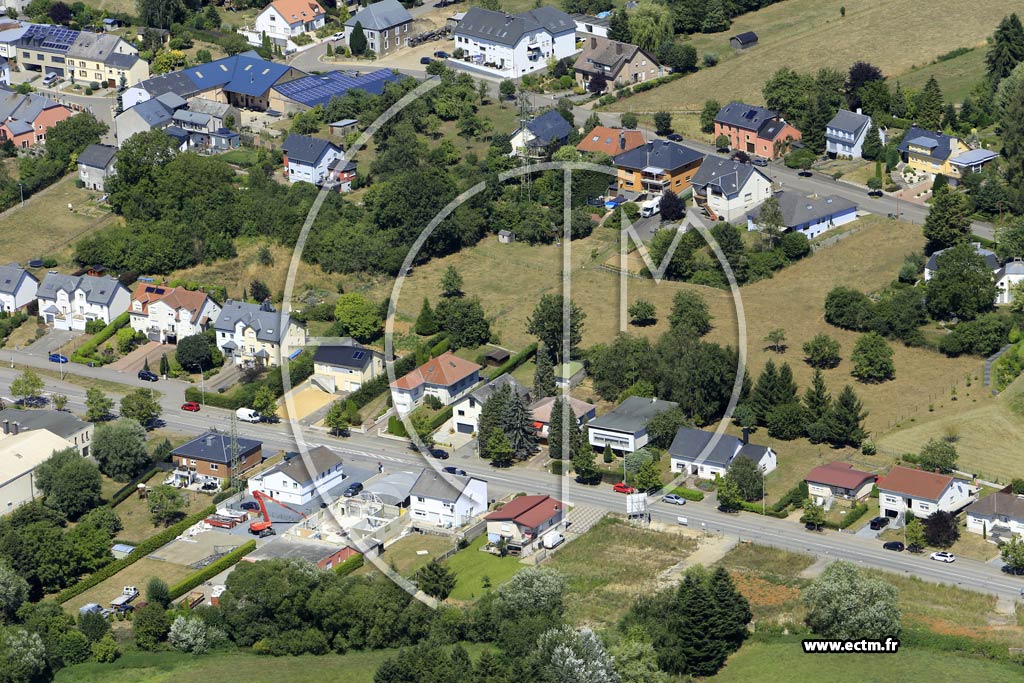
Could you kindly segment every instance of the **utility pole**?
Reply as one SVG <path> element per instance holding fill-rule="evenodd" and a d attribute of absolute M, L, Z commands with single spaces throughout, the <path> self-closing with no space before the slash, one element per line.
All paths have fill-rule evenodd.
<path fill-rule="evenodd" d="M 230 452 L 231 474 L 230 484 L 233 489 L 238 485 L 239 479 L 237 470 L 239 458 L 239 449 L 237 437 L 237 428 L 236 415 L 233 411 L 230 416 Z"/>

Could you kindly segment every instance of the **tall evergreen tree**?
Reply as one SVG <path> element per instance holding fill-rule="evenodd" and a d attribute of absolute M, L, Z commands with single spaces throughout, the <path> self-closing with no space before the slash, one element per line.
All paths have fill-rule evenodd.
<path fill-rule="evenodd" d="M 932 75 L 916 98 L 915 115 L 916 122 L 919 126 L 929 130 L 939 130 L 942 122 L 944 107 L 943 95 L 936 79 Z"/>
<path fill-rule="evenodd" d="M 750 406 L 756 417 L 758 424 L 764 425 L 772 409 L 776 405 L 775 401 L 778 394 L 779 379 L 777 370 L 773 360 L 769 358 L 764 368 L 756 381 L 750 397 Z"/>
<path fill-rule="evenodd" d="M 788 404 L 797 402 L 797 393 L 798 389 L 793 377 L 791 368 L 788 363 L 783 363 L 779 369 L 776 387 L 776 393 L 773 400 L 775 406 Z"/>
<path fill-rule="evenodd" d="M 829 441 L 837 446 L 847 446 L 859 447 L 867 435 L 863 427 L 863 422 L 867 415 L 862 403 L 850 385 L 846 385 L 836 400 L 832 404 L 825 421 Z"/>
<path fill-rule="evenodd" d="M 995 32 L 985 57 L 987 74 L 993 87 L 997 86 L 1000 80 L 1008 76 L 1015 66 L 1024 60 L 1024 28 L 1016 13 L 1002 19 Z"/>
<path fill-rule="evenodd" d="M 892 95 L 891 106 L 891 113 L 894 117 L 901 118 L 906 116 L 907 112 L 907 103 L 905 93 L 903 92 L 899 81 L 897 80 L 895 90 Z"/>
<path fill-rule="evenodd" d="M 923 228 L 923 233 L 928 241 L 927 249 L 929 253 L 948 248 L 969 240 L 971 233 L 971 219 L 969 205 L 965 194 L 950 192 L 941 192 L 932 198 Z"/>
<path fill-rule="evenodd" d="M 494 466 L 501 467 L 505 467 L 513 463 L 515 455 L 514 451 L 505 432 L 501 429 L 497 429 L 490 433 L 486 443 L 486 448 L 489 458 Z"/>
<path fill-rule="evenodd" d="M 628 17 L 625 10 L 620 9 L 615 11 L 612 15 L 609 23 L 608 34 L 609 39 L 626 43 L 632 43 L 632 36 L 630 31 Z"/>
<path fill-rule="evenodd" d="M 366 52 L 368 44 L 361 22 L 357 21 L 354 26 L 349 39 L 349 47 L 353 55 L 361 55 Z"/>
<path fill-rule="evenodd" d="M 810 98 L 807 108 L 807 113 L 801 126 L 803 145 L 818 154 L 824 153 L 826 147 L 825 134 L 828 123 L 836 113 L 821 94 L 816 94 Z"/>
<path fill-rule="evenodd" d="M 550 354 L 541 346 L 538 350 L 535 360 L 534 387 L 534 397 L 538 399 L 554 395 L 557 390 L 554 374 L 553 365 Z"/>
<path fill-rule="evenodd" d="M 831 403 L 831 396 L 827 389 L 821 369 L 816 369 L 813 377 L 811 386 L 806 389 L 803 399 L 803 404 L 807 414 L 809 423 L 814 423 L 824 418 L 828 413 Z"/>
<path fill-rule="evenodd" d="M 748 634 L 747 625 L 752 618 L 749 602 L 737 589 L 728 571 L 721 566 L 714 570 L 709 580 L 709 587 L 712 611 L 708 626 L 711 632 L 724 639 L 732 651 L 738 648 Z"/>
<path fill-rule="evenodd" d="M 505 431 L 516 458 L 523 460 L 536 452 L 536 445 L 537 437 L 533 422 L 532 416 L 522 396 L 517 392 L 510 392 L 505 421 Z"/>
<path fill-rule="evenodd" d="M 878 129 L 873 122 L 862 145 L 862 158 L 870 160 L 874 160 L 879 158 L 882 152 L 883 147 Z"/>
<path fill-rule="evenodd" d="M 1000 107 L 999 118 L 1003 144 L 1001 153 L 1006 162 L 1005 177 L 1009 188 L 1020 188 L 1024 183 L 1024 77 L 1013 83 L 1004 84 L 1000 91 L 1003 95 L 1004 106 Z M 1024 213 L 1024 193 L 1017 189 L 1016 193 L 1017 209 L 1019 213 Z"/>
<path fill-rule="evenodd" d="M 477 439 L 481 457 L 490 458 L 489 448 L 491 438 L 496 431 L 504 432 L 505 417 L 508 411 L 511 393 L 508 385 L 503 385 L 496 390 L 484 401 L 478 423 Z"/>
<path fill-rule="evenodd" d="M 420 312 L 415 323 L 415 331 L 418 335 L 425 336 L 431 336 L 437 334 L 440 329 L 438 324 L 435 318 L 434 313 L 427 298 L 424 297 Z"/>
<path fill-rule="evenodd" d="M 950 130 L 955 134 L 959 126 L 959 121 L 955 106 L 951 101 L 945 105 L 943 112 L 942 128 Z"/>
<path fill-rule="evenodd" d="M 549 427 L 548 444 L 550 457 L 557 459 L 562 459 L 565 448 L 564 434 L 565 416 L 565 406 L 563 400 L 559 397 L 554 401 L 550 418 Z M 585 442 L 584 432 L 577 426 L 578 418 L 570 405 L 567 412 L 569 426 L 568 433 L 569 438 L 567 459 L 572 459 L 579 453 L 589 446 Z"/>

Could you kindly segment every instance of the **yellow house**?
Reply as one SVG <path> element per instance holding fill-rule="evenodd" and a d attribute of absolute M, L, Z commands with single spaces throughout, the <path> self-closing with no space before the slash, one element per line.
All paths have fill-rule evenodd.
<path fill-rule="evenodd" d="M 217 346 L 226 357 L 239 365 L 276 366 L 280 364 L 282 355 L 291 357 L 301 351 L 306 342 L 306 332 L 304 327 L 292 319 L 288 314 L 275 311 L 269 303 L 255 304 L 236 301 L 228 299 L 225 303 L 214 324 Z"/>
<path fill-rule="evenodd" d="M 332 393 L 357 391 L 365 383 L 384 374 L 384 360 L 382 355 L 353 341 L 347 344 L 335 345 L 320 345 L 313 357 L 314 367 L 313 383 L 325 391 Z"/>
<path fill-rule="evenodd" d="M 696 151 L 673 142 L 662 140 L 653 140 L 644 145 L 620 154 L 613 159 L 617 170 L 617 185 L 619 191 L 638 193 L 650 192 L 659 195 L 665 190 L 671 190 L 679 196 L 690 187 L 691 181 L 704 159 L 704 155 Z"/>
<path fill-rule="evenodd" d="M 971 150 L 958 138 L 912 126 L 907 132 L 898 148 L 906 164 L 918 172 L 932 175 L 941 174 L 953 179 L 959 179 L 962 167 L 952 163 L 955 158 Z"/>
<path fill-rule="evenodd" d="M 138 49 L 115 35 L 82 32 L 68 50 L 66 56 L 67 78 L 73 77 L 79 83 L 97 82 L 108 87 L 120 87 L 122 76 L 125 81 L 125 87 L 129 87 L 149 78 L 149 64 L 138 57 Z"/>

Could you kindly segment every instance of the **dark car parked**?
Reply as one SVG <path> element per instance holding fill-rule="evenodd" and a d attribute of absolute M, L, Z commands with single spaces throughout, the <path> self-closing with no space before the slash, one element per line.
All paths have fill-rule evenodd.
<path fill-rule="evenodd" d="M 345 497 L 352 497 L 356 496 L 363 491 L 364 485 L 360 482 L 355 482 L 351 484 L 344 490 L 343 495 Z"/>
<path fill-rule="evenodd" d="M 880 516 L 871 520 L 870 525 L 870 529 L 875 530 L 880 530 L 888 526 L 890 522 L 889 518 Z"/>
<path fill-rule="evenodd" d="M 666 136 L 668 140 L 676 142 L 682 142 L 683 138 L 680 134 L 676 133 L 671 133 Z"/>
<path fill-rule="evenodd" d="M 438 459 L 445 460 L 450 457 L 448 452 L 442 449 L 438 448 L 429 448 L 429 454 L 433 457 Z"/>
<path fill-rule="evenodd" d="M 896 541 L 891 541 L 883 544 L 883 549 L 899 552 L 905 551 L 905 546 L 902 542 Z"/>
<path fill-rule="evenodd" d="M 448 466 L 443 468 L 443 472 L 457 476 L 466 477 L 468 473 L 464 470 L 453 466 Z"/>
<path fill-rule="evenodd" d="M 159 378 L 157 374 L 150 371 L 144 370 L 140 370 L 137 377 L 141 380 L 153 382 L 158 382 Z"/>

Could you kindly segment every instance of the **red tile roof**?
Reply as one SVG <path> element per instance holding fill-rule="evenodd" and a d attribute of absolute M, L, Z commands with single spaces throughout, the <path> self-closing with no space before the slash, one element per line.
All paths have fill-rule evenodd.
<path fill-rule="evenodd" d="M 564 507 L 561 502 L 547 495 L 529 495 L 516 498 L 498 510 L 489 514 L 485 517 L 485 521 L 511 521 L 519 525 L 530 528 L 534 528 L 558 514 Z"/>
<path fill-rule="evenodd" d="M 600 152 L 612 156 L 643 146 L 645 142 L 642 132 L 635 130 L 621 129 L 602 126 L 597 126 L 586 135 L 576 147 L 579 152 Z M 620 135 L 623 141 L 620 145 Z"/>
<path fill-rule="evenodd" d="M 441 386 L 450 386 L 480 370 L 482 366 L 467 360 L 455 356 L 452 352 L 448 351 L 393 382 L 391 386 L 400 389 L 411 390 L 425 383 Z"/>
<path fill-rule="evenodd" d="M 139 301 L 142 305 L 142 314 L 148 315 L 148 306 L 158 301 L 163 301 L 176 312 L 182 309 L 188 310 L 190 314 L 190 320 L 194 322 L 201 311 L 208 297 L 205 292 L 189 290 L 181 287 L 168 287 L 146 284 L 142 284 L 136 289 L 132 301 Z"/>
<path fill-rule="evenodd" d="M 868 480 L 875 481 L 876 474 L 853 469 L 850 464 L 841 462 L 833 462 L 826 465 L 817 467 L 811 470 L 804 480 L 844 489 L 854 490 L 858 489 Z"/>
<path fill-rule="evenodd" d="M 886 490 L 926 500 L 937 501 L 945 489 L 953 480 L 952 476 L 912 469 L 899 466 L 894 466 L 885 477 L 878 480 L 877 485 L 880 490 Z"/>
<path fill-rule="evenodd" d="M 318 3 L 310 0 L 275 0 L 271 5 L 290 23 L 294 23 L 298 21 L 307 21 L 311 20 L 317 16 L 323 15 L 324 11 Z"/>

